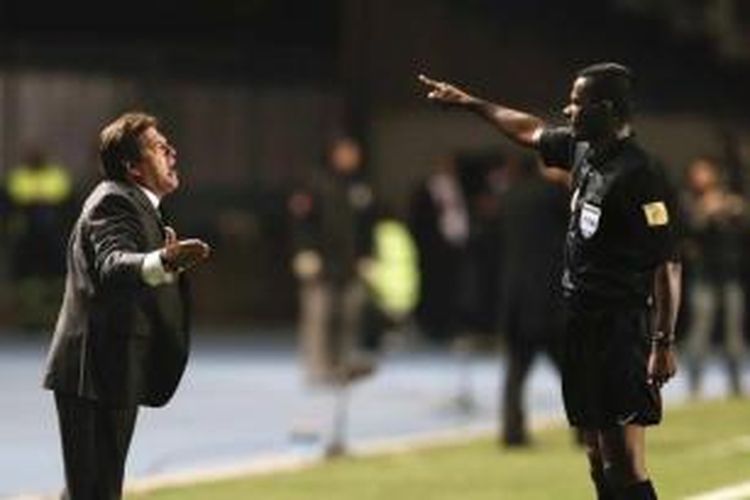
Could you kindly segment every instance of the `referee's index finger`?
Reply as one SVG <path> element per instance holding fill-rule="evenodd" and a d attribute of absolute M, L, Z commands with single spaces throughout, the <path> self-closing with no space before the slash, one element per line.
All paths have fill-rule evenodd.
<path fill-rule="evenodd" d="M 438 86 L 440 82 L 437 81 L 430 78 L 429 78 L 423 74 L 419 74 L 418 77 L 419 81 L 420 81 L 425 84 L 432 86 Z"/>

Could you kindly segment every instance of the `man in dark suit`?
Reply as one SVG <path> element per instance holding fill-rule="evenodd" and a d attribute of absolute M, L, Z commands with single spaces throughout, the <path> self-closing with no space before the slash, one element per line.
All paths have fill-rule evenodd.
<path fill-rule="evenodd" d="M 208 257 L 209 247 L 198 239 L 178 240 L 173 230 L 163 224 L 158 205 L 161 199 L 179 186 L 175 150 L 160 132 L 156 118 L 142 113 L 126 113 L 104 128 L 100 135 L 100 158 L 104 177 L 85 201 L 68 243 L 66 288 L 47 362 L 44 386 L 54 392 L 60 428 L 67 488 L 63 497 L 72 500 L 105 500 L 121 498 L 125 462 L 139 406 L 164 406 L 172 396 L 185 368 L 189 347 L 187 290 L 183 272 Z"/>

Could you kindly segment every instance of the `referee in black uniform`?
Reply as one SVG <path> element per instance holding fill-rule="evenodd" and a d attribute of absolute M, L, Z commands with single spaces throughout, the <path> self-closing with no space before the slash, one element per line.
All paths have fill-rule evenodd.
<path fill-rule="evenodd" d="M 674 375 L 676 369 L 673 349 L 674 329 L 679 303 L 681 268 L 675 248 L 673 197 L 665 176 L 653 158 L 637 144 L 631 124 L 632 73 L 627 67 L 613 63 L 602 63 L 585 68 L 576 75 L 565 111 L 569 126 L 554 129 L 535 116 L 476 98 L 452 85 L 420 76 L 420 80 L 429 88 L 428 98 L 439 103 L 471 110 L 490 122 L 515 143 L 538 150 L 547 165 L 570 170 L 572 179 L 571 211 L 565 246 L 565 268 L 562 283 L 568 311 L 563 358 L 563 394 L 568 422 L 582 431 L 598 499 L 656 499 L 656 495 L 645 467 L 645 427 L 661 421 L 660 387 Z"/>

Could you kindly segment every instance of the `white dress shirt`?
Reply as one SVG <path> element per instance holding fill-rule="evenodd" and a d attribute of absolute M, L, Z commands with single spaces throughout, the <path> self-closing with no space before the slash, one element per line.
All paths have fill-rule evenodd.
<path fill-rule="evenodd" d="M 143 262 L 141 272 L 142 279 L 150 286 L 155 287 L 164 284 L 172 284 L 175 280 L 175 273 L 167 272 L 164 268 L 161 258 L 161 250 L 155 250 L 147 254 Z M 139 189 L 144 193 L 155 209 L 158 213 L 160 198 L 150 190 L 138 184 Z"/>

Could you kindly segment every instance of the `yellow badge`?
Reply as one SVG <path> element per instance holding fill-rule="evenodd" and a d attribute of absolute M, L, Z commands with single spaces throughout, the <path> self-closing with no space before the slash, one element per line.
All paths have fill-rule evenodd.
<path fill-rule="evenodd" d="M 644 212 L 648 226 L 663 226 L 669 224 L 669 216 L 667 208 L 664 202 L 659 201 L 641 205 Z"/>

